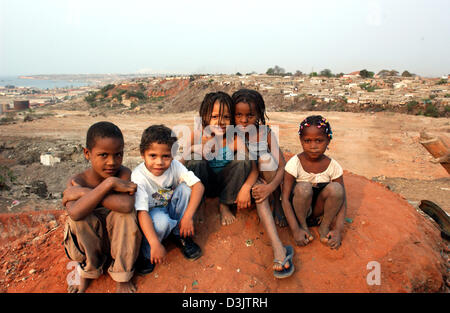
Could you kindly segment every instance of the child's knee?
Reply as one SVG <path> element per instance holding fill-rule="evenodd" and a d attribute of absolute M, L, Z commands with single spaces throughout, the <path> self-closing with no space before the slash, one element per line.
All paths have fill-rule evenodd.
<path fill-rule="evenodd" d="M 153 214 L 152 218 L 155 231 L 157 233 L 158 237 L 162 237 L 167 231 L 167 230 L 170 226 L 170 222 L 169 217 L 167 214 L 162 213 L 158 213 L 154 215 Z"/>
<path fill-rule="evenodd" d="M 190 187 L 185 184 L 187 183 L 181 183 L 175 188 L 174 192 L 173 197 L 180 198 L 190 198 L 191 193 L 192 191 Z"/>
<path fill-rule="evenodd" d="M 332 197 L 341 200 L 344 198 L 344 189 L 342 185 L 340 183 L 336 182 L 331 182 L 325 187 L 324 191 L 326 191 L 327 195 L 327 197 Z"/>
<path fill-rule="evenodd" d="M 230 162 L 228 166 L 229 166 L 235 170 L 250 170 L 252 166 L 251 160 L 242 160 L 238 159 Z"/>
<path fill-rule="evenodd" d="M 266 154 L 261 155 L 258 161 L 258 167 L 260 172 L 270 173 L 274 173 L 271 175 L 275 176 L 274 175 L 278 168 L 278 164 L 274 157 L 269 153 L 264 153 Z"/>
<path fill-rule="evenodd" d="M 308 182 L 298 182 L 295 184 L 294 191 L 294 197 L 296 197 L 307 198 L 312 197 L 313 193 L 312 184 Z"/>

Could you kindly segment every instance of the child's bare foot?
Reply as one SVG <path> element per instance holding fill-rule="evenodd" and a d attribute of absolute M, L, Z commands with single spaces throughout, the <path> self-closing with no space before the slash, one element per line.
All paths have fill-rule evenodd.
<path fill-rule="evenodd" d="M 305 246 L 306 245 L 314 239 L 314 238 L 309 231 L 309 229 L 308 228 L 304 229 L 300 228 L 299 231 L 294 234 L 294 239 L 297 245 L 301 246 Z"/>
<path fill-rule="evenodd" d="M 328 226 L 327 228 L 324 224 L 321 224 L 318 229 L 319 234 L 320 236 L 320 240 L 322 243 L 327 244 L 328 242 L 328 235 L 330 231 Z"/>
<path fill-rule="evenodd" d="M 68 288 L 68 293 L 84 293 L 87 288 L 88 288 L 92 280 L 87 278 L 79 277 L 80 281 L 80 284 L 78 285 L 69 285 Z"/>
<path fill-rule="evenodd" d="M 130 281 L 126 282 L 117 282 L 116 289 L 116 293 L 132 293 L 136 292 L 137 289 L 135 285 Z"/>
<path fill-rule="evenodd" d="M 235 217 L 230 210 L 228 205 L 221 203 L 220 202 L 219 208 L 221 223 L 224 226 L 232 224 L 235 220 Z"/>
<path fill-rule="evenodd" d="M 331 230 L 327 235 L 328 243 L 327 241 L 328 247 L 329 245 L 331 249 L 337 249 L 340 247 L 341 243 L 341 236 L 340 231 L 336 230 Z"/>
<path fill-rule="evenodd" d="M 273 212 L 274 222 L 275 220 L 276 225 L 280 226 L 281 227 L 285 227 L 288 225 L 287 222 L 286 217 L 283 210 L 280 205 L 277 204 L 277 201 L 275 201 Z M 278 202 L 279 204 L 279 201 Z"/>

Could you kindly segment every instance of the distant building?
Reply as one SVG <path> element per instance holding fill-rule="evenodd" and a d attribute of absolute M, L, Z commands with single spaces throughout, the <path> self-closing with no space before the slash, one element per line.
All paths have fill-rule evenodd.
<path fill-rule="evenodd" d="M 15 100 L 14 103 L 14 110 L 21 111 L 21 110 L 25 110 L 30 108 L 30 104 L 29 100 Z"/>

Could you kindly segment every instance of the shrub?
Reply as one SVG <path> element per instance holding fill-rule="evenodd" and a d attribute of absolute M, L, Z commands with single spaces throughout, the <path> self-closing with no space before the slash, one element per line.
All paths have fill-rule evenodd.
<path fill-rule="evenodd" d="M 0 166 L 0 190 L 5 189 L 9 189 L 8 182 L 13 183 L 15 182 L 17 178 L 9 168 L 9 167 L 1 165 Z"/>
<path fill-rule="evenodd" d="M 429 105 L 428 103 L 425 107 L 424 115 L 426 116 L 433 117 L 439 117 L 439 113 L 436 107 L 436 106 L 431 103 Z"/>
<path fill-rule="evenodd" d="M 93 91 L 89 92 L 87 96 L 84 98 L 86 102 L 91 103 L 95 101 L 98 94 L 97 92 L 91 92 Z"/>
<path fill-rule="evenodd" d="M 110 90 L 114 88 L 116 86 L 113 84 L 109 84 L 107 85 L 102 88 L 101 88 L 100 92 L 101 90 L 101 93 L 105 93 Z"/>
<path fill-rule="evenodd" d="M 407 104 L 407 110 L 408 112 L 412 112 L 414 108 L 418 105 L 418 102 L 414 100 L 410 101 Z"/>

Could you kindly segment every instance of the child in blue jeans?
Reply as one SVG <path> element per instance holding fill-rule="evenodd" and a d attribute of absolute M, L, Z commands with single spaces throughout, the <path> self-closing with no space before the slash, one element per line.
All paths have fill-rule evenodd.
<path fill-rule="evenodd" d="M 137 190 L 135 196 L 135 207 L 137 211 L 139 224 L 144 235 L 141 246 L 141 254 L 136 265 L 136 270 L 143 275 L 153 271 L 155 264 L 162 262 L 166 255 L 166 251 L 161 242 L 171 234 L 184 256 L 190 260 L 194 260 L 200 257 L 202 253 L 200 248 L 191 238 L 194 234 L 194 226 L 193 217 L 202 199 L 204 187 L 198 178 L 179 162 L 172 157 L 172 147 L 177 140 L 170 129 L 163 125 L 154 125 L 147 128 L 142 135 L 140 147 L 141 156 L 145 160 L 133 170 L 131 177 L 132 181 L 137 184 Z"/>

